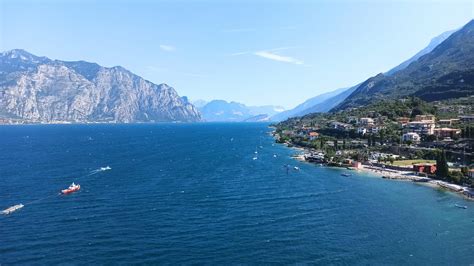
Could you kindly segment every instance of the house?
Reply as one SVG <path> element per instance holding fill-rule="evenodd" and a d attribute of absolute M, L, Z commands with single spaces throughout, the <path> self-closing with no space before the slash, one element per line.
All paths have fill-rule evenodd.
<path fill-rule="evenodd" d="M 319 137 L 319 133 L 315 132 L 309 132 L 309 138 L 311 141 L 317 139 Z"/>
<path fill-rule="evenodd" d="M 409 141 L 416 143 L 420 142 L 421 138 L 420 137 L 417 133 L 413 132 L 409 132 L 404 134 L 403 133 L 402 139 L 404 142 Z"/>
<path fill-rule="evenodd" d="M 333 121 L 329 123 L 329 125 L 331 128 L 343 131 L 348 130 L 352 128 L 352 125 L 335 121 Z"/>
<path fill-rule="evenodd" d="M 362 163 L 358 161 L 353 161 L 352 163 L 352 167 L 356 169 L 361 169 L 362 167 Z"/>
<path fill-rule="evenodd" d="M 412 132 L 416 133 L 420 135 L 433 135 L 434 133 L 435 124 L 434 121 L 429 120 L 425 120 L 423 121 L 414 121 L 407 123 L 404 127 L 404 131 L 408 133 L 408 132 Z"/>
<path fill-rule="evenodd" d="M 469 178 L 474 179 L 474 169 L 470 169 L 468 173 Z"/>
<path fill-rule="evenodd" d="M 433 115 L 416 115 L 414 119 L 414 121 L 432 121 L 434 124 L 435 120 L 435 116 Z"/>
<path fill-rule="evenodd" d="M 357 133 L 361 135 L 365 135 L 367 132 L 367 128 L 363 127 L 359 127 L 357 130 Z"/>
<path fill-rule="evenodd" d="M 451 126 L 459 122 L 461 120 L 457 119 L 442 119 L 438 121 L 438 124 L 442 126 Z"/>
<path fill-rule="evenodd" d="M 399 117 L 398 119 L 397 117 L 397 122 L 403 126 L 409 123 L 410 121 L 411 120 L 407 117 Z"/>
<path fill-rule="evenodd" d="M 346 123 L 358 123 L 359 119 L 357 116 L 349 116 L 346 121 L 348 122 Z"/>
<path fill-rule="evenodd" d="M 344 159 L 342 163 L 345 165 L 352 165 L 353 161 L 352 159 Z"/>
<path fill-rule="evenodd" d="M 375 126 L 371 125 L 373 126 L 369 126 L 367 130 L 369 133 L 376 134 L 380 132 L 380 130 L 384 129 L 386 127 L 382 126 Z"/>
<path fill-rule="evenodd" d="M 372 118 L 364 117 L 365 118 L 360 118 L 359 123 L 359 124 L 363 126 L 367 126 L 374 125 L 374 120 Z"/>
<path fill-rule="evenodd" d="M 417 172 L 418 173 L 435 174 L 436 172 L 436 164 L 422 163 L 424 164 L 414 164 L 413 167 L 413 171 Z"/>
<path fill-rule="evenodd" d="M 474 115 L 465 115 L 463 116 L 459 116 L 460 121 L 463 123 L 473 123 L 474 121 Z"/>
<path fill-rule="evenodd" d="M 439 138 L 453 138 L 461 134 L 461 130 L 460 129 L 446 128 L 435 128 L 434 131 L 434 135 L 438 137 Z"/>

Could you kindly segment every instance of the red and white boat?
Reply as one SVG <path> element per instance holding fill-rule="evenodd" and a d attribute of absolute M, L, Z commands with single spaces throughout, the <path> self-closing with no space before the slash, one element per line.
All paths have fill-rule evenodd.
<path fill-rule="evenodd" d="M 69 187 L 69 188 L 61 190 L 62 195 L 63 194 L 67 194 L 75 192 L 79 190 L 80 190 L 80 185 L 73 182 Z"/>

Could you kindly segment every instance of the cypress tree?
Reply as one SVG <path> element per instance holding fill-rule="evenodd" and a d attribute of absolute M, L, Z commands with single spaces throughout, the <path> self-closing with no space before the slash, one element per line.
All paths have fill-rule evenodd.
<path fill-rule="evenodd" d="M 436 172 L 436 176 L 441 179 L 444 179 L 448 177 L 449 173 L 449 168 L 447 163 L 446 154 L 444 150 L 443 151 L 439 151 L 438 154 L 436 162 L 436 166 L 437 168 Z"/>

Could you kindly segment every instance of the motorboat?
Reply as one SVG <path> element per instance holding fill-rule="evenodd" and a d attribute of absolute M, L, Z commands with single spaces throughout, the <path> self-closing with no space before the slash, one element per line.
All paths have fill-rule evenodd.
<path fill-rule="evenodd" d="M 73 182 L 70 186 L 66 189 L 61 190 L 61 193 L 64 194 L 69 194 L 80 190 L 80 185 Z"/>

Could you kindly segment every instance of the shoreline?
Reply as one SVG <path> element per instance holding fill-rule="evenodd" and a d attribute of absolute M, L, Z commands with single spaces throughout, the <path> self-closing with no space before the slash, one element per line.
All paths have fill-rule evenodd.
<path fill-rule="evenodd" d="M 466 187 L 440 180 L 424 177 L 417 176 L 414 172 L 410 171 L 403 171 L 390 169 L 386 169 L 381 167 L 367 165 L 363 164 L 361 168 L 357 169 L 347 169 L 350 171 L 360 171 L 373 174 L 383 179 L 406 182 L 411 182 L 435 189 L 440 189 L 448 191 L 456 194 L 460 196 L 465 200 L 474 201 L 474 196 L 473 191 Z M 315 165 L 318 163 L 311 162 L 306 160 L 303 154 L 297 154 L 290 157 L 292 158 L 304 162 Z M 297 150 L 300 152 L 306 152 L 307 148 L 298 146 L 293 143 L 291 148 L 283 144 L 285 146 L 291 149 Z M 335 168 L 344 169 L 348 167 L 329 166 L 325 164 L 320 164 L 324 167 L 331 167 Z M 465 191 L 470 191 L 472 196 L 468 196 Z"/>

